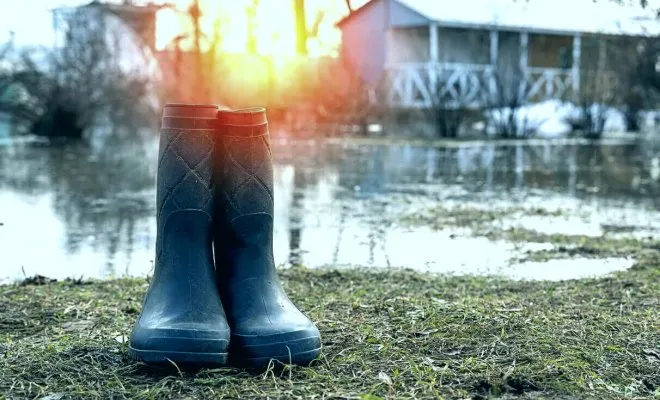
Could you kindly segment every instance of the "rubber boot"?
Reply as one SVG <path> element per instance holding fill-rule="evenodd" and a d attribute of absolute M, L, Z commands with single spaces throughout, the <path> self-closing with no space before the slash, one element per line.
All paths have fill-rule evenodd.
<path fill-rule="evenodd" d="M 318 329 L 288 298 L 279 281 L 273 258 L 273 175 L 270 144 L 265 108 L 218 112 L 218 141 L 216 153 L 219 164 L 216 169 L 215 250 L 218 280 L 223 302 L 231 329 L 230 361 L 237 365 L 256 368 L 266 367 L 272 359 L 280 363 L 308 365 L 320 353 L 321 341 Z"/>
<path fill-rule="evenodd" d="M 157 230 L 155 270 L 146 296 L 141 314 L 133 330 L 130 341 L 130 353 L 134 358 L 147 362 L 167 362 L 199 364 L 226 364 L 228 356 L 229 329 L 217 287 L 212 249 L 212 231 L 213 197 L 212 176 L 217 106 L 167 104 L 164 109 L 161 130 L 157 180 Z"/>

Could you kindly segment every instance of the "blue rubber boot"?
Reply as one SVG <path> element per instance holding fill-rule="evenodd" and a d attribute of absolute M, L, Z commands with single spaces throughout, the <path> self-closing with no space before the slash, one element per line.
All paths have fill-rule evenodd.
<path fill-rule="evenodd" d="M 162 123 L 157 178 L 157 232 L 155 268 L 140 316 L 132 332 L 129 351 L 135 359 L 151 363 L 166 362 L 221 365 L 227 363 L 230 332 L 217 288 L 212 249 L 213 201 L 212 171 L 216 137 L 215 127 L 217 106 L 167 104 L 164 109 Z"/>
<path fill-rule="evenodd" d="M 218 128 L 215 212 L 214 216 L 216 268 L 218 273 L 218 281 L 231 332 L 230 361 L 238 365 L 257 368 L 265 367 L 273 360 L 279 363 L 307 365 L 319 355 L 321 347 L 321 341 L 318 329 L 288 298 L 279 281 L 273 258 L 273 175 L 268 128 L 265 108 L 218 112 Z"/>

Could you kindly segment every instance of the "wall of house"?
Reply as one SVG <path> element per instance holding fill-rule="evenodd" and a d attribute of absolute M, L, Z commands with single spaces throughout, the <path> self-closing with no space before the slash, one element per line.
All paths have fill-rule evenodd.
<path fill-rule="evenodd" d="M 438 27 L 438 62 L 445 63 L 490 64 L 490 35 L 488 31 L 468 29 Z M 428 26 L 414 27 L 392 28 L 387 45 L 388 63 L 412 62 L 426 62 L 430 60 L 430 31 Z"/>
<path fill-rule="evenodd" d="M 499 70 L 506 74 L 510 73 L 518 73 L 520 64 L 520 55 L 521 47 L 520 34 L 516 32 L 499 31 L 498 34 L 498 48 L 497 65 Z"/>
<path fill-rule="evenodd" d="M 427 62 L 430 58 L 430 35 L 428 26 L 417 27 L 393 28 L 389 33 L 387 43 L 387 61 L 389 65 L 411 62 Z"/>
<path fill-rule="evenodd" d="M 528 47 L 529 55 L 528 64 L 531 67 L 558 68 L 570 69 L 572 66 L 573 36 L 559 35 L 536 34 L 530 33 Z"/>
<path fill-rule="evenodd" d="M 349 62 L 364 81 L 369 85 L 376 85 L 380 80 L 384 71 L 386 56 L 385 42 L 387 34 L 387 11 L 388 1 L 382 0 L 371 2 L 353 18 L 345 21 L 342 27 L 342 57 Z"/>
<path fill-rule="evenodd" d="M 440 27 L 438 33 L 438 54 L 440 62 L 453 63 L 486 64 L 490 64 L 490 35 L 488 31 L 484 30 L 480 30 L 456 28 L 448 28 Z"/>
<path fill-rule="evenodd" d="M 425 16 L 395 1 L 387 0 L 389 4 L 389 26 L 396 27 L 418 27 L 428 25 L 431 21 Z"/>
<path fill-rule="evenodd" d="M 582 37 L 580 75 L 580 96 L 584 101 L 605 102 L 622 100 L 627 92 L 631 71 L 638 59 L 638 46 L 643 42 L 643 38 L 588 35 Z"/>
<path fill-rule="evenodd" d="M 119 7 L 113 7 L 112 12 L 119 16 L 124 22 L 134 29 L 136 33 L 144 42 L 147 46 L 153 50 L 155 50 L 156 30 L 156 11 L 151 11 L 147 12 L 142 10 L 135 11 L 128 7 L 123 8 Z"/>
<path fill-rule="evenodd" d="M 486 30 L 438 27 L 438 61 L 444 63 L 490 64 L 490 32 Z M 623 61 L 634 60 L 639 40 L 633 38 L 611 37 L 593 37 L 585 36 L 582 41 L 581 58 L 582 68 L 612 69 Z M 528 46 L 528 67 L 570 69 L 573 64 L 573 36 L 529 33 Z M 430 60 L 430 35 L 428 26 L 391 28 L 387 44 L 388 63 L 414 62 L 425 62 Z M 519 32 L 499 31 L 498 36 L 498 67 L 505 69 L 517 69 L 520 64 L 521 38 Z M 601 41 L 605 42 L 604 49 L 601 49 Z"/>
<path fill-rule="evenodd" d="M 615 70 L 619 68 L 624 67 L 627 62 L 634 62 L 638 56 L 637 49 L 638 45 L 644 41 L 641 38 L 629 37 L 601 36 L 593 35 L 586 35 L 582 38 L 581 55 L 581 69 L 600 69 Z"/>
<path fill-rule="evenodd" d="M 377 0 L 370 3 L 356 15 L 342 24 L 343 44 L 342 55 L 356 67 L 360 75 L 368 84 L 375 85 L 379 83 L 387 66 L 408 63 L 426 63 L 431 59 L 429 19 L 391 0 Z M 636 57 L 638 39 L 584 35 L 582 39 L 580 87 L 611 85 L 613 81 L 611 71 L 621 67 L 628 60 L 633 61 Z M 570 87 L 574 38 L 571 34 L 559 35 L 529 33 L 527 67 L 565 69 L 566 73 L 560 74 L 558 78 L 534 70 L 532 74 L 537 84 L 535 90 L 541 87 L 549 94 Z M 476 28 L 442 27 L 438 28 L 438 62 L 444 63 L 489 65 L 491 61 L 490 32 L 487 27 Z M 516 31 L 498 31 L 497 68 L 498 77 L 502 86 L 506 86 L 513 96 L 519 91 L 521 81 L 525 76 L 520 69 L 521 57 L 521 33 Z M 607 74 L 599 74 L 596 83 L 591 84 L 594 69 L 607 70 Z M 422 101 L 413 94 L 407 94 L 411 102 Z M 555 84 L 557 90 L 547 89 Z"/>

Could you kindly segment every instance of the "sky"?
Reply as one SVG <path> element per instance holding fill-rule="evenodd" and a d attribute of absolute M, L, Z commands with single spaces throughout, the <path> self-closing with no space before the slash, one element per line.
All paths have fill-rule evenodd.
<path fill-rule="evenodd" d="M 53 41 L 53 32 L 51 10 L 58 7 L 75 6 L 87 3 L 92 0 L 0 0 L 0 43 L 9 37 L 9 32 L 14 32 L 14 40 L 17 45 L 50 45 Z M 112 2 L 120 2 L 116 0 Z"/>
<path fill-rule="evenodd" d="M 25 0 L 21 1 L 5 0 L 0 0 L 0 41 L 4 42 L 8 38 L 10 30 L 14 32 L 14 37 L 16 45 L 47 45 L 52 43 L 52 22 L 51 15 L 49 10 L 58 6 L 75 5 L 83 3 L 78 0 Z"/>
<path fill-rule="evenodd" d="M 53 31 L 50 10 L 62 6 L 75 6 L 89 2 L 89 0 L 0 0 L 0 43 L 9 38 L 9 32 L 13 30 L 15 43 L 20 46 L 25 45 L 50 45 L 53 41 Z M 282 37 L 282 32 L 287 32 L 286 41 L 290 40 L 292 25 L 292 21 L 278 21 L 263 28 L 263 34 L 268 36 L 269 40 L 277 40 L 278 35 Z M 265 18 L 273 21 L 273 13 L 281 3 L 290 7 L 292 0 L 261 0 L 266 6 Z M 342 8 L 345 0 L 308 0 L 311 7 L 331 4 L 338 9 Z M 660 8 L 660 0 L 649 0 L 651 7 Z M 454 2 L 460 0 L 428 0 L 432 1 L 446 1 L 449 7 Z M 563 10 L 558 9 L 555 18 L 562 18 Z M 289 30 L 274 32 L 284 26 Z M 357 4 L 363 3 L 367 0 L 355 0 Z M 174 0 L 180 3 L 185 3 L 189 0 Z M 167 40 L 168 34 L 165 34 L 161 40 Z M 549 2 L 553 0 L 528 0 L 532 1 L 544 1 Z M 235 19 L 234 24 L 239 24 L 242 22 Z M 121 2 L 121 0 L 109 0 L 113 2 Z M 229 3 L 235 3 L 240 0 L 233 0 Z M 284 37 L 279 39 L 284 42 Z"/>
<path fill-rule="evenodd" d="M 85 4 L 92 0 L 0 0 L 0 43 L 6 42 L 12 31 L 14 35 L 14 43 L 19 46 L 50 45 L 54 43 L 51 10 L 63 6 L 75 6 Z M 261 2 L 257 18 L 265 23 L 258 24 L 259 44 L 263 47 L 261 53 L 281 51 L 284 45 L 288 51 L 295 51 L 295 38 L 292 6 L 293 0 L 260 0 Z M 245 33 L 245 6 L 252 0 L 200 0 L 204 9 L 204 3 L 213 4 L 217 1 L 221 8 L 228 9 L 232 18 L 227 22 L 229 33 L 225 33 L 229 50 L 238 50 L 231 47 L 245 47 L 245 37 L 241 38 L 232 37 Z M 334 41 L 339 42 L 339 34 L 330 18 L 340 19 L 346 10 L 344 0 L 307 0 L 308 19 L 313 20 L 313 15 L 319 8 L 331 9 L 328 20 L 321 28 L 328 38 L 334 35 Z M 173 17 L 174 12 L 165 10 L 159 13 L 158 24 L 157 48 L 161 48 L 180 33 L 180 22 L 182 18 Z M 191 0 L 169 0 L 183 10 Z M 103 0 L 104 2 L 121 3 L 123 0 Z M 212 30 L 212 22 L 207 20 L 207 29 Z M 352 0 L 357 4 L 363 4 L 366 0 Z M 136 4 L 149 2 L 147 0 L 135 0 Z M 212 13 L 219 13 L 218 7 L 214 7 Z M 162 3 L 166 0 L 155 0 L 154 3 Z"/>

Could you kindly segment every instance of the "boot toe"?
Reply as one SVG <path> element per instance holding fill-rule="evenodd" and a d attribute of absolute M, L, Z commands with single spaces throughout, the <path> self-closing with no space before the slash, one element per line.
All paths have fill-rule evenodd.
<path fill-rule="evenodd" d="M 227 360 L 230 335 L 228 329 L 210 330 L 202 324 L 202 326 L 193 326 L 159 327 L 148 327 L 136 326 L 131 336 L 129 350 L 131 356 L 137 360 L 152 363 L 171 362 L 180 363 L 211 364 L 225 364 Z"/>
<path fill-rule="evenodd" d="M 252 327 L 246 326 L 231 335 L 231 356 L 234 363 L 248 367 L 259 368 L 267 366 L 271 360 L 284 364 L 309 365 L 320 353 L 322 345 L 319 330 L 309 321 L 306 325 L 268 324 L 262 324 Z"/>

